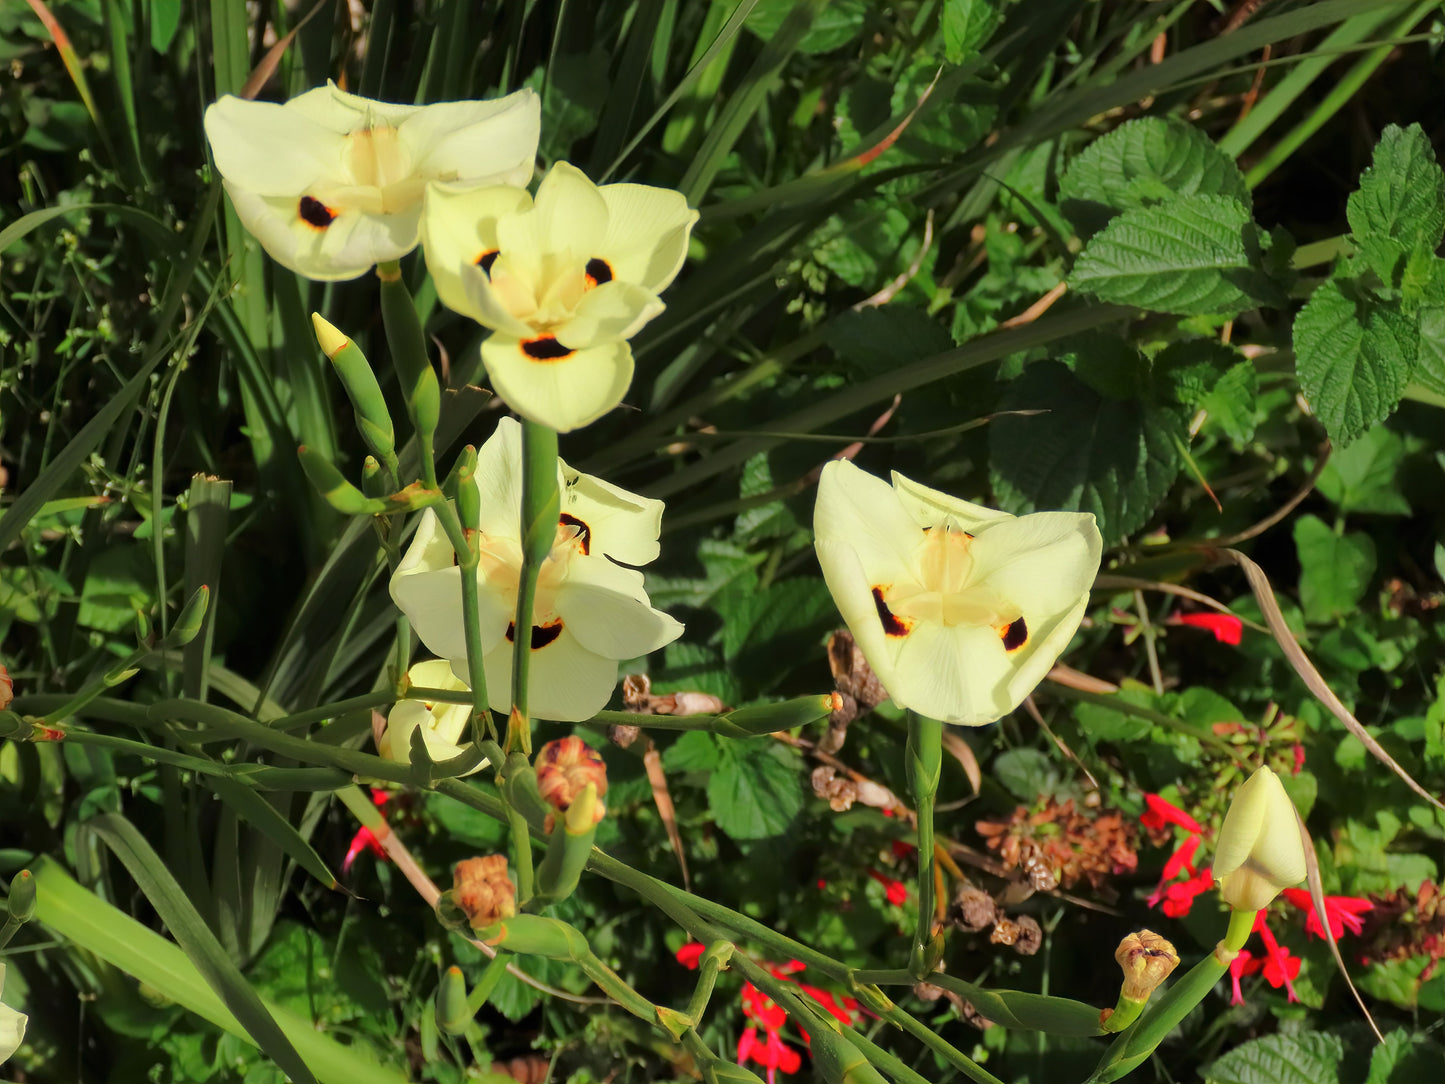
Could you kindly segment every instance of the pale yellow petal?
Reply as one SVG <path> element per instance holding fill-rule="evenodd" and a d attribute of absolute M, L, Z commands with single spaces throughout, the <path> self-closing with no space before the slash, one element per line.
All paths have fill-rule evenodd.
<path fill-rule="evenodd" d="M 643 326 L 662 312 L 666 306 L 652 292 L 625 282 L 612 281 L 587 291 L 582 297 L 570 318 L 556 325 L 552 331 L 561 342 L 578 349 L 631 338 Z"/>
<path fill-rule="evenodd" d="M 965 501 L 921 484 L 893 471 L 892 482 L 900 503 L 919 527 L 933 527 L 947 517 L 954 519 L 966 532 L 977 533 L 986 526 L 1014 518 L 1008 513 Z"/>
<path fill-rule="evenodd" d="M 230 184 L 260 196 L 290 196 L 293 201 L 318 183 L 337 184 L 347 181 L 342 165 L 343 137 L 295 110 L 273 103 L 247 101 L 228 94 L 207 108 L 203 123 L 219 172 Z"/>
<path fill-rule="evenodd" d="M 635 284 L 655 294 L 661 293 L 674 279 L 686 258 L 691 230 L 698 217 L 698 212 L 689 207 L 684 196 L 673 190 L 636 184 L 623 183 L 603 186 L 600 191 L 609 211 L 607 231 L 597 250 L 589 254 L 607 261 L 615 279 Z"/>
<path fill-rule="evenodd" d="M 585 525 L 589 538 L 590 553 L 595 556 L 605 556 L 627 565 L 640 566 L 654 561 L 660 552 L 659 539 L 664 502 L 630 493 L 602 479 L 576 471 L 563 463 L 562 511 Z"/>
<path fill-rule="evenodd" d="M 492 386 L 512 410 L 526 418 L 564 432 L 584 426 L 616 407 L 630 386 L 634 365 L 628 343 L 620 342 L 565 353 L 563 357 L 535 357 L 536 345 L 497 332 L 482 344 L 481 353 Z"/>
<path fill-rule="evenodd" d="M 492 327 L 498 320 L 490 299 L 474 300 L 476 294 L 488 294 L 486 268 L 492 264 L 501 248 L 496 225 L 501 217 L 528 209 L 532 198 L 521 188 L 502 186 L 471 188 L 433 183 L 427 186 L 422 217 L 422 241 L 429 271 L 436 286 L 439 298 L 446 307 Z M 527 335 L 526 325 L 513 329 L 514 334 Z"/>
<path fill-rule="evenodd" d="M 378 262 L 400 259 L 416 245 L 420 207 L 394 215 L 377 215 L 333 208 L 329 225 L 319 228 L 302 217 L 299 197 L 262 197 L 227 182 L 225 188 L 241 221 L 277 263 L 308 278 L 320 281 L 353 279 L 367 272 Z"/>
<path fill-rule="evenodd" d="M 426 178 L 475 184 L 526 186 L 532 178 L 540 128 L 540 97 L 529 88 L 499 99 L 437 103 L 415 112 L 399 126 L 399 135 L 413 153 L 419 174 Z"/>
<path fill-rule="evenodd" d="M 618 668 L 616 660 L 607 659 L 586 650 L 565 627 L 556 639 L 532 653 L 529 678 L 529 712 L 532 718 L 572 722 L 590 719 L 607 705 L 617 684 Z M 513 644 L 504 640 L 485 659 L 489 699 L 493 710 L 505 714 L 511 709 L 511 673 Z"/>
<path fill-rule="evenodd" d="M 556 599 L 556 611 L 584 648 L 601 656 L 619 661 L 639 657 L 659 649 L 681 636 L 683 626 L 668 615 L 652 608 L 644 589 L 642 575 L 634 570 L 624 568 L 600 557 L 574 557 L 570 563 L 568 578 L 559 590 Z"/>

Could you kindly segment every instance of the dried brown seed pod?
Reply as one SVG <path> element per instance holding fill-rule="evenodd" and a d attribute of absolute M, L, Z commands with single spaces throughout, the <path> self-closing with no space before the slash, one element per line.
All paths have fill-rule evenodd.
<path fill-rule="evenodd" d="M 451 895 L 454 903 L 463 912 L 474 929 L 483 929 L 515 914 L 515 886 L 509 877 L 506 856 L 491 855 L 462 860 L 454 868 L 454 881 Z"/>

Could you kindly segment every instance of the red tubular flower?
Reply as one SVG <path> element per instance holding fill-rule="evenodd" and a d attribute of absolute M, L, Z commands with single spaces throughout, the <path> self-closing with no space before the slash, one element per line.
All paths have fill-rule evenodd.
<path fill-rule="evenodd" d="M 1283 986 L 1288 990 L 1288 1002 L 1297 1002 L 1298 998 L 1293 988 L 1292 981 L 1299 973 L 1302 961 L 1299 957 L 1292 956 L 1277 940 L 1265 921 L 1265 912 L 1260 911 L 1255 921 L 1254 930 L 1260 933 L 1266 949 L 1266 958 L 1263 968 L 1263 975 L 1274 989 Z"/>
<path fill-rule="evenodd" d="M 1193 817 L 1156 794 L 1145 794 L 1146 812 L 1140 817 L 1140 823 L 1146 828 L 1161 830 L 1171 825 L 1179 827 L 1190 833 L 1202 833 L 1203 828 Z"/>
<path fill-rule="evenodd" d="M 1263 963 L 1255 957 L 1246 949 L 1240 950 L 1230 965 L 1229 971 L 1231 978 L 1232 987 L 1231 1006 L 1244 1004 L 1240 981 L 1243 976 L 1256 973 L 1262 968 Z"/>
<path fill-rule="evenodd" d="M 905 884 L 887 876 L 874 869 L 870 868 L 868 872 L 870 876 L 884 886 L 886 891 L 886 898 L 889 903 L 899 907 L 907 901 L 907 888 Z"/>
<path fill-rule="evenodd" d="M 1176 613 L 1170 623 L 1198 628 L 1212 633 L 1218 642 L 1233 646 L 1240 645 L 1242 638 L 1242 623 L 1239 618 L 1229 614 L 1213 612 Z"/>
<path fill-rule="evenodd" d="M 1359 934 L 1362 929 L 1363 920 L 1361 916 L 1373 908 L 1373 903 L 1366 899 L 1341 896 L 1325 896 L 1324 901 L 1326 916 L 1331 934 L 1337 941 L 1347 929 L 1354 934 Z M 1281 893 L 1288 902 L 1307 913 L 1306 929 L 1308 933 L 1324 939 L 1324 931 L 1308 891 L 1304 889 L 1290 888 Z"/>
<path fill-rule="evenodd" d="M 1213 886 L 1213 877 L 1209 867 L 1205 867 L 1189 879 L 1169 885 L 1164 889 L 1161 910 L 1169 917 L 1178 918 L 1188 914 L 1191 909 L 1194 898 L 1210 890 Z"/>
<path fill-rule="evenodd" d="M 343 861 L 342 868 L 343 873 L 349 872 L 351 866 L 363 851 L 369 850 L 378 857 L 386 859 L 386 852 L 380 842 L 370 829 L 363 826 L 353 836 Z M 373 803 L 377 808 L 384 806 L 391 796 L 389 792 L 373 788 L 370 793 Z"/>
<path fill-rule="evenodd" d="M 675 955 L 678 962 L 691 970 L 696 970 L 699 966 L 700 959 L 707 947 L 699 942 L 691 942 L 685 944 L 678 949 Z"/>

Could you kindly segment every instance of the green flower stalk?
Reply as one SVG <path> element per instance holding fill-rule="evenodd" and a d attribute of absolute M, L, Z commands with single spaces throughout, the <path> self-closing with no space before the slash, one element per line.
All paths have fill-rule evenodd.
<path fill-rule="evenodd" d="M 943 933 L 935 927 L 934 826 L 933 821 L 934 807 L 941 774 L 942 752 L 942 723 L 910 711 L 906 758 L 907 773 L 916 808 L 919 864 L 917 925 L 908 967 L 915 978 L 922 980 L 935 969 L 943 951 Z"/>
<path fill-rule="evenodd" d="M 377 265 L 377 275 L 381 283 L 381 307 L 389 349 L 416 437 L 423 481 L 429 489 L 437 489 L 434 441 L 440 410 L 440 384 L 428 358 L 426 340 L 413 300 L 402 279 L 399 266 L 392 262 Z"/>
<path fill-rule="evenodd" d="M 547 852 L 536 874 L 537 902 L 550 903 L 567 898 L 574 891 L 591 852 L 599 818 L 594 815 L 601 807 L 596 785 L 589 782 L 567 810 L 561 823 L 555 826 L 551 835 Z"/>

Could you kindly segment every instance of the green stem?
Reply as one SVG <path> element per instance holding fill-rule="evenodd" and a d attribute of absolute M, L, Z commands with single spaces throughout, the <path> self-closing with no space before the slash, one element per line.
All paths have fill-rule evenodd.
<path fill-rule="evenodd" d="M 486 966 L 477 984 L 468 994 L 468 1008 L 474 1013 L 481 1009 L 506 973 L 507 965 L 512 958 L 513 954 L 503 949 L 497 949 L 496 954 Z"/>
<path fill-rule="evenodd" d="M 398 261 L 388 261 L 377 265 L 376 272 L 381 284 L 381 309 L 389 348 L 411 422 L 415 431 L 423 481 L 428 489 L 437 489 L 434 442 L 440 409 L 440 385 L 428 359 L 426 339 L 413 300 L 402 279 Z"/>
<path fill-rule="evenodd" d="M 1231 916 L 1225 938 L 1184 976 L 1173 984 L 1163 997 L 1153 1002 L 1134 1026 L 1123 1032 L 1110 1046 L 1086 1084 L 1106 1084 L 1119 1079 L 1147 1060 L 1158 1046 L 1207 995 L 1227 972 L 1230 964 L 1247 941 L 1257 913 L 1234 911 Z"/>
<path fill-rule="evenodd" d="M 449 502 L 442 502 L 433 507 L 456 554 L 459 568 L 464 632 L 470 690 L 469 699 L 473 708 L 472 717 L 473 741 L 480 742 L 494 733 L 491 717 L 481 641 L 477 572 L 479 565 L 478 537 L 475 531 L 469 536 L 453 504 Z"/>
<path fill-rule="evenodd" d="M 935 929 L 934 827 L 933 820 L 935 802 L 941 774 L 942 754 L 942 723 L 909 710 L 906 768 L 915 804 L 917 820 L 919 878 L 918 883 L 918 919 L 910 959 L 910 970 L 916 979 L 922 980 L 933 971 L 942 955 L 943 942 L 941 929 Z"/>
<path fill-rule="evenodd" d="M 529 678 L 535 595 L 539 573 L 555 542 L 560 515 L 560 494 L 558 486 L 557 433 L 548 427 L 523 420 L 523 468 L 521 524 L 522 563 L 519 575 L 514 631 L 512 678 L 512 710 L 508 723 L 506 747 L 509 752 L 515 748 L 530 756 L 531 748 L 530 719 L 528 708 Z"/>

